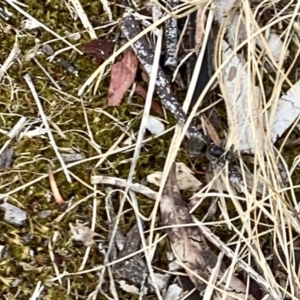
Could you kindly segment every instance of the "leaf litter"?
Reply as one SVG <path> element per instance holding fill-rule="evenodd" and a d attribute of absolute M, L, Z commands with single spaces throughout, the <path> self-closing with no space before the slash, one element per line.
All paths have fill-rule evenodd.
<path fill-rule="evenodd" d="M 185 125 L 189 136 L 200 138 L 199 164 L 190 158 L 181 146 L 183 137 L 177 139 L 177 145 L 169 151 L 175 155 L 180 147 L 176 160 L 182 172 L 175 173 L 174 164 L 164 188 L 163 164 L 168 160 L 161 144 L 171 139 L 169 124 L 174 125 L 173 117 L 182 127 L 193 118 L 186 114 L 186 102 L 182 108 L 180 95 L 172 91 L 170 81 L 163 68 L 159 67 L 156 91 L 164 106 L 174 116 L 167 115 L 167 129 L 156 130 L 143 141 L 143 154 L 137 158 L 141 165 L 134 170 L 135 183 L 120 177 L 128 176 L 124 164 L 132 161 L 130 151 L 139 146 L 134 139 L 131 145 L 121 145 L 126 136 L 136 136 L 136 119 L 128 126 L 124 115 L 128 114 L 131 119 L 140 112 L 130 103 L 124 103 L 125 95 L 135 82 L 139 86 L 136 76 L 139 61 L 151 79 L 152 61 L 159 24 L 167 20 L 168 14 L 153 19 L 155 30 L 137 13 L 125 13 L 119 25 L 133 50 L 124 52 L 117 43 L 103 38 L 109 30 L 103 30 L 112 23 L 100 22 L 102 36 L 83 47 L 82 52 L 94 55 L 102 64 L 93 76 L 102 72 L 106 77 L 98 78 L 102 88 L 94 95 L 83 93 L 86 83 L 80 90 L 80 99 L 76 94 L 82 83 L 69 75 L 84 74 L 83 70 L 93 73 L 81 56 L 73 66 L 74 56 L 82 53 L 79 49 L 52 29 L 24 12 L 30 9 L 30 4 L 26 7 L 7 0 L 7 4 L 22 14 L 28 25 L 25 30 L 33 33 L 45 31 L 59 39 L 60 47 L 68 46 L 48 55 L 56 57 L 58 53 L 68 52 L 69 57 L 60 54 L 56 61 L 72 74 L 53 71 L 53 66 L 47 64 L 42 76 L 32 76 L 33 85 L 19 87 L 6 98 L 10 99 L 26 90 L 24 97 L 27 101 L 29 92 L 37 100 L 38 114 L 34 105 L 23 113 L 29 118 L 43 120 L 44 125 L 38 129 L 28 126 L 16 140 L 13 169 L 9 168 L 4 172 L 1 197 L 12 201 L 11 194 L 17 194 L 35 224 L 39 224 L 37 232 L 42 232 L 51 252 L 53 247 L 68 250 L 77 262 L 71 267 L 67 260 L 64 270 L 57 265 L 44 286 L 45 270 L 39 268 L 40 277 L 34 277 L 35 290 L 22 289 L 32 294 L 32 299 L 40 299 L 57 291 L 56 284 L 64 288 L 63 277 L 68 277 L 68 289 L 84 298 L 95 299 L 100 292 L 106 297 L 123 295 L 114 285 L 114 276 L 122 289 L 151 297 L 155 293 L 155 299 L 165 299 L 166 288 L 173 285 L 175 276 L 182 277 L 188 274 L 198 298 L 213 299 L 298 299 L 299 282 L 293 263 L 293 242 L 299 233 L 299 221 L 297 217 L 297 189 L 292 185 L 298 183 L 291 176 L 296 169 L 289 169 L 288 156 L 283 145 L 281 164 L 287 175 L 287 180 L 280 180 L 277 166 L 278 158 L 272 152 L 279 137 L 289 138 L 288 128 L 295 135 L 293 126 L 299 115 L 298 109 L 297 72 L 287 72 L 287 61 L 296 58 L 295 51 L 289 51 L 297 42 L 284 39 L 297 29 L 297 6 L 292 7 L 287 3 L 273 3 L 274 19 L 265 26 L 260 21 L 260 8 L 255 1 L 246 1 L 236 8 L 233 1 L 215 1 L 216 9 L 206 11 L 203 4 L 199 5 L 198 18 L 207 28 L 200 30 L 201 37 L 196 37 L 200 57 L 213 14 L 221 35 L 214 39 L 221 52 L 215 67 L 220 88 L 216 94 L 225 100 L 228 123 L 221 130 L 207 129 L 212 141 L 199 131 L 200 124 Z M 123 248 L 119 248 L 108 264 L 101 265 L 102 259 L 94 246 L 102 243 L 106 252 L 114 223 L 107 223 L 108 217 L 103 217 L 103 185 L 111 185 L 121 189 L 130 190 L 126 215 L 121 209 L 117 216 L 123 223 L 121 231 L 127 232 Z M 60 235 L 52 226 L 51 220 L 44 219 L 42 225 L 28 207 L 34 197 L 47 206 L 51 187 L 53 192 L 59 189 L 63 196 L 55 192 L 57 199 L 76 196 L 76 202 L 55 221 L 61 221 L 61 228 L 66 227 L 65 219 L 91 218 L 91 228 L 84 223 L 69 227 L 74 238 L 88 248 L 85 253 L 62 240 L 66 233 L 63 228 Z M 178 40 L 177 18 L 169 18 L 166 39 L 168 63 L 173 70 L 184 55 L 185 31 Z M 23 44 L 20 38 L 20 45 L 6 47 L 13 50 L 1 68 L 2 84 L 4 90 L 11 86 L 7 82 L 19 84 L 15 73 Z M 215 197 L 215 210 L 200 222 L 190 212 L 178 189 L 192 191 L 202 201 L 197 210 L 197 217 L 207 210 L 203 200 Z M 79 20 L 68 7 L 72 21 L 81 23 L 93 40 L 95 32 L 88 20 L 91 16 L 85 12 L 79 1 L 73 1 Z M 182 275 L 164 276 L 169 271 L 163 258 L 162 244 L 173 251 Z M 18 108 L 25 107 L 26 101 L 20 105 L 5 105 L 1 133 L 9 131 L 15 113 L 20 115 Z M 91 120 L 101 120 L 93 108 L 103 97 L 108 105 L 104 121 L 95 128 Z M 90 275 L 96 271 L 108 270 L 109 288 L 103 289 L 96 277 L 73 273 L 82 270 Z M 83 156 L 67 165 L 61 152 L 69 141 L 67 149 L 76 148 Z M 227 139 L 227 151 L 233 143 L 238 155 L 235 161 L 226 160 L 220 139 Z M 173 0 L 169 4 L 175 14 L 185 17 L 187 4 L 181 7 Z M 251 296 L 253 290 L 246 285 L 250 277 L 259 285 L 257 289 L 262 291 L 259 296 Z M 54 182 L 54 173 L 61 173 L 57 158 L 67 177 L 73 166 L 72 179 L 69 183 L 58 174 Z M 102 1 L 104 15 L 112 21 L 111 8 L 114 4 Z M 104 70 L 122 52 L 125 56 L 112 65 L 110 83 Z M 157 289 L 150 275 L 153 267 L 163 272 L 155 274 L 162 280 Z M 147 175 L 161 189 L 157 192 L 144 185 Z M 8 298 L 14 286 L 8 276 L 2 280 L 9 289 L 3 291 Z M 108 238 L 97 241 L 95 227 L 105 232 L 110 231 Z M 160 214 L 150 208 L 149 199 L 159 200 Z M 71 132 L 84 136 L 85 145 L 77 145 Z M 178 280 L 181 286 L 175 297 L 180 297 L 191 291 L 183 288 L 183 280 Z M 132 41 L 145 27 L 149 33 L 138 41 Z M 34 165 L 26 174 L 34 174 L 39 177 L 27 179 L 23 167 Z M 225 110 L 211 103 L 218 115 L 224 117 Z M 188 167 L 189 163 L 202 170 L 193 174 Z M 34 63 L 38 65 L 35 51 L 31 62 L 22 61 L 23 65 Z M 138 206 L 134 205 L 132 191 L 138 193 Z M 12 237 L 15 245 L 19 245 L 20 232 Z M 49 159 L 54 165 L 53 173 L 47 173 Z M 214 232 L 208 230 L 203 224 L 207 218 L 212 221 L 207 224 Z M 108 135 L 116 129 L 120 129 L 120 136 Z M 64 28 L 58 31 L 68 36 L 71 31 Z M 274 256 L 277 265 L 274 269 L 269 262 Z M 80 184 L 85 190 L 69 191 Z M 38 268 L 26 264 L 28 273 Z M 77 128 L 73 127 L 82 116 L 84 120 Z M 262 83 L 274 89 L 268 94 Z M 27 247 L 16 254 L 25 257 Z M 49 122 L 59 116 L 68 116 L 67 120 L 61 119 Z M 9 242 L 12 238 L 5 233 L 2 238 Z M 84 67 L 77 69 L 77 62 L 81 63 L 82 58 Z M 139 220 L 143 219 L 143 227 L 138 229 Z M 160 228 L 148 227 L 150 221 Z M 48 89 L 52 91 L 46 96 L 42 94 Z M 198 179 L 198 174 L 205 174 L 205 178 Z M 166 231 L 169 240 L 162 240 Z M 150 244 L 143 244 L 145 235 Z M 50 184 L 42 181 L 49 176 Z M 216 143 L 220 148 L 212 147 L 211 142 Z M 151 257 L 150 267 L 145 257 Z M 132 290 L 128 282 L 136 283 Z M 114 47 L 117 51 L 108 58 Z M 138 94 L 146 98 L 144 90 Z M 81 114 L 69 116 L 78 110 Z M 92 159 L 101 160 L 93 165 Z M 48 248 L 41 244 L 40 251 Z M 26 150 L 19 150 L 24 143 Z M 282 270 L 280 281 L 277 273 Z M 250 154 L 246 159 L 242 152 Z M 48 88 L 50 80 L 54 87 Z M 7 74 L 13 74 L 13 81 Z M 157 112 L 163 118 L 162 110 Z M 68 297 L 67 292 L 61 297 Z"/>

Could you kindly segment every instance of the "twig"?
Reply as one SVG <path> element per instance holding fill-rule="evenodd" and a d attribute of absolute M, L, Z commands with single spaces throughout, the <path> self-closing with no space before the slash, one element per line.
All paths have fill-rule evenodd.
<path fill-rule="evenodd" d="M 48 124 L 47 118 L 43 110 L 43 108 L 40 101 L 32 81 L 30 75 L 26 74 L 24 78 L 29 87 L 38 107 L 40 115 L 46 130 L 47 130 L 48 136 L 51 144 L 62 167 L 68 182 L 71 183 L 72 181 L 67 168 L 59 151 L 54 138 L 50 129 L 49 122 Z"/>
<path fill-rule="evenodd" d="M 91 184 L 105 184 L 113 186 L 121 187 L 125 188 L 127 184 L 127 180 L 119 178 L 106 176 L 100 175 L 96 175 L 91 177 Z M 157 193 L 149 188 L 138 183 L 131 183 L 129 187 L 131 190 L 137 193 L 140 193 L 149 198 L 156 201 Z"/>
<path fill-rule="evenodd" d="M 160 67 L 158 69 L 156 81 L 156 90 L 161 99 L 163 105 L 167 109 L 173 114 L 179 124 L 183 126 L 186 123 L 187 117 L 182 108 L 173 94 L 170 84 L 168 79 Z M 145 36 L 143 36 L 137 41 L 132 44 L 133 49 L 139 59 L 140 62 L 151 79 L 153 61 L 154 55 L 153 50 L 151 46 Z M 121 20 L 120 25 L 121 29 L 128 40 L 130 40 L 136 36 L 141 32 L 139 25 L 132 15 L 127 15 Z M 192 125 L 187 129 L 191 136 L 202 136 L 201 132 L 194 126 Z"/>
<path fill-rule="evenodd" d="M 165 66 L 170 68 L 175 69 L 177 65 L 177 55 L 176 48 L 178 41 L 178 32 L 177 19 L 175 18 L 171 18 L 167 20 L 166 19 L 165 28 L 165 33 L 166 53 L 166 57 Z M 176 0 L 167 0 L 168 3 L 172 9 L 176 7 L 180 1 Z"/>
<path fill-rule="evenodd" d="M 61 87 L 60 87 L 49 73 L 42 65 L 34 56 L 33 59 L 33 60 L 40 68 L 53 84 L 58 90 L 61 90 Z"/>

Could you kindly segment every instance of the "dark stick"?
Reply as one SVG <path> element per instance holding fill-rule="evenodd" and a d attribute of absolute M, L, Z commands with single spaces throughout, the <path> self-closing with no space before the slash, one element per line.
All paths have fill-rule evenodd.
<path fill-rule="evenodd" d="M 156 90 L 165 108 L 169 110 L 173 115 L 176 119 L 180 125 L 184 126 L 187 120 L 187 116 L 178 102 L 175 96 L 173 95 L 169 81 L 167 77 L 159 66 L 158 70 L 156 82 Z M 140 62 L 149 76 L 150 78 L 152 71 L 152 67 L 154 56 L 154 52 L 151 46 L 145 36 L 143 36 L 136 42 L 132 46 L 132 47 L 138 58 Z M 141 32 L 140 26 L 134 18 L 133 16 L 129 15 L 122 19 L 120 23 L 120 27 L 122 31 L 128 40 L 130 40 Z M 206 143 L 201 132 L 194 125 L 190 125 L 188 129 L 190 136 L 201 136 L 205 144 Z"/>

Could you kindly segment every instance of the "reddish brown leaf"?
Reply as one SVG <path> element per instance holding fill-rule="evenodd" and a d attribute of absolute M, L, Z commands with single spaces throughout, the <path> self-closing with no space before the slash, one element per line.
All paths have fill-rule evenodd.
<path fill-rule="evenodd" d="M 151 107 L 160 117 L 164 118 L 164 115 L 163 110 L 161 106 L 157 101 L 153 100 L 152 101 Z M 137 84 L 135 91 L 136 94 L 140 96 L 144 99 L 146 99 L 147 92 L 142 86 L 138 85 Z"/>
<path fill-rule="evenodd" d="M 109 90 L 109 95 L 107 105 L 110 106 L 118 106 L 122 102 L 124 95 L 128 90 L 133 83 L 135 78 L 138 65 L 138 60 L 136 56 L 133 51 L 128 51 L 130 52 L 126 52 L 122 60 L 114 64 L 112 68 L 111 75 L 111 80 Z"/>
<path fill-rule="evenodd" d="M 82 52 L 86 54 L 91 54 L 95 56 L 97 58 L 98 62 L 101 62 L 107 58 L 112 51 L 115 45 L 115 42 L 107 41 L 105 41 L 97 39 L 98 40 L 94 40 L 82 46 Z"/>

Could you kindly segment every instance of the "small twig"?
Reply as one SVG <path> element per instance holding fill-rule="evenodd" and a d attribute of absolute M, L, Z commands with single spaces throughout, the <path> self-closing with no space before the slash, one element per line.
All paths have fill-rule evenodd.
<path fill-rule="evenodd" d="M 119 178 L 106 176 L 100 175 L 96 175 L 91 177 L 91 184 L 104 184 L 108 185 L 115 186 L 122 188 L 126 187 L 127 183 L 127 180 Z M 131 183 L 129 187 L 131 190 L 137 193 L 140 193 L 153 200 L 156 200 L 157 194 L 158 193 L 154 191 L 149 188 L 138 183 Z"/>
<path fill-rule="evenodd" d="M 61 90 L 61 88 L 49 73 L 42 65 L 34 56 L 33 59 L 33 60 L 40 68 L 53 84 L 58 90 Z"/>
<path fill-rule="evenodd" d="M 68 182 L 71 183 L 72 181 L 67 168 L 59 151 L 54 138 L 50 129 L 49 122 L 48 124 L 47 118 L 43 110 L 43 108 L 40 101 L 32 81 L 30 76 L 31 75 L 27 74 L 22 78 L 24 78 L 29 87 L 38 107 L 40 115 L 46 130 L 47 130 L 48 136 L 51 144 L 62 167 Z"/>

